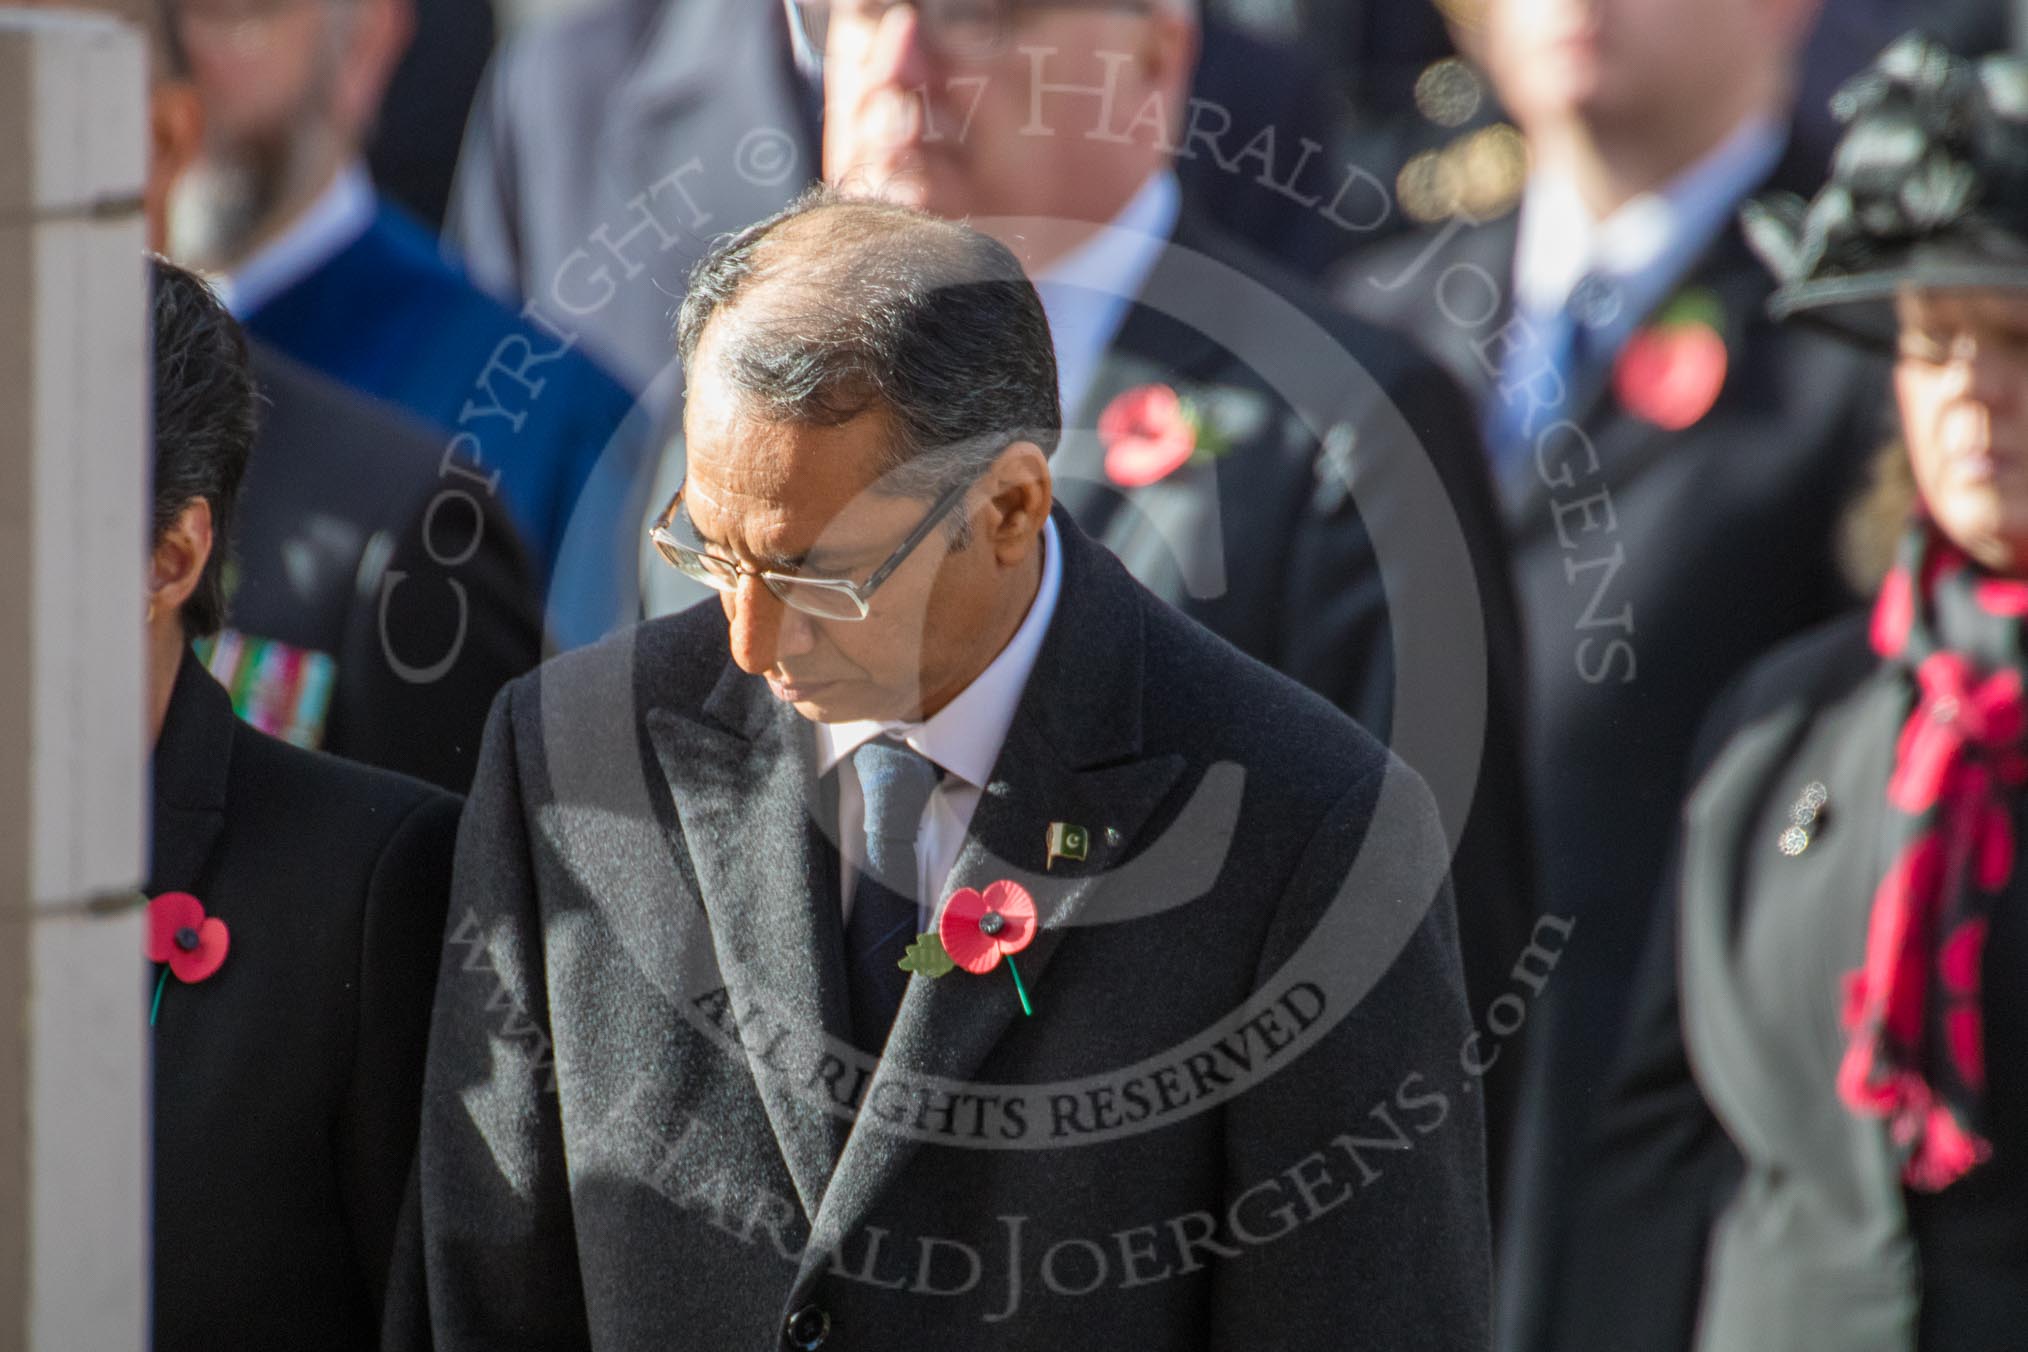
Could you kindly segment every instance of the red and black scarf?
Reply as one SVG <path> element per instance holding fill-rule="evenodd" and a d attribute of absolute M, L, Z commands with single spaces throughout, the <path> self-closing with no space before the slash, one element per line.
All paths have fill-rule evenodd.
<path fill-rule="evenodd" d="M 2016 869 L 2016 813 L 2028 775 L 2028 645 L 2023 645 L 2028 582 L 1986 574 L 1928 525 L 1917 525 L 1906 538 L 1873 610 L 1872 643 L 1879 656 L 1905 673 L 1913 706 L 1900 730 L 1883 823 L 1886 867 L 1873 899 L 1864 967 L 1848 976 L 1844 1022 L 1850 1038 L 1837 1081 L 1841 1097 L 1852 1110 L 1886 1119 L 1891 1137 L 1904 1152 L 1903 1182 L 1920 1191 L 1942 1190 L 1988 1158 L 1982 979 L 1989 922 Z"/>

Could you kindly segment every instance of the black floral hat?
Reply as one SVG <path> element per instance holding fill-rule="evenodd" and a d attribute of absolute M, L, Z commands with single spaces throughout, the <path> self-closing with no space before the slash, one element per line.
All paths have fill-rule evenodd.
<path fill-rule="evenodd" d="M 1897 333 L 1891 298 L 1903 284 L 1929 288 L 2028 289 L 2028 61 L 2004 54 L 1968 61 L 1926 36 L 1911 34 L 1896 41 L 1872 65 L 1843 85 L 1832 101 L 1832 113 L 1845 127 L 1826 186 L 1809 203 L 1794 194 L 1773 194 L 1748 203 L 1740 216 L 1748 240 L 1781 283 L 1768 305 L 1772 316 L 1810 321 L 1872 346 L 1892 347 Z"/>

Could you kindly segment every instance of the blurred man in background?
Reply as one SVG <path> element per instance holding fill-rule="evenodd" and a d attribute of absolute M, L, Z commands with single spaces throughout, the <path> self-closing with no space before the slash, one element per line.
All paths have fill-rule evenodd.
<path fill-rule="evenodd" d="M 339 381 L 423 420 L 444 439 L 440 470 L 447 481 L 498 496 L 518 524 L 539 576 L 549 584 L 551 630 L 565 644 L 594 637 L 633 612 L 632 542 L 610 528 L 626 514 L 643 443 L 630 394 L 577 350 L 576 338 L 527 311 L 518 315 L 480 292 L 440 258 L 432 236 L 376 195 L 359 155 L 412 22 L 407 0 L 324 0 L 245 7 L 228 0 L 172 0 L 173 33 L 186 54 L 207 123 L 203 151 L 173 202 L 172 244 L 180 259 L 222 275 L 222 293 L 251 335 Z M 575 515 L 586 523 L 566 538 Z"/>
<path fill-rule="evenodd" d="M 1551 1302 L 1587 1118 L 1606 1076 L 1682 791 L 1689 743 L 1712 696 L 1756 653 L 1852 602 L 1834 560 L 1835 517 L 1875 441 L 1882 373 L 1864 357 L 1764 317 L 1771 282 L 1733 222 L 1745 196 L 1807 173 L 1785 158 L 1795 59 L 1815 14 L 1817 0 L 1492 0 L 1484 16 L 1483 51 L 1503 101 L 1527 137 L 1532 167 L 1518 213 L 1488 224 L 1455 221 L 1432 237 L 1407 238 L 1363 260 L 1342 295 L 1374 316 L 1413 326 L 1477 397 L 1501 490 L 1531 652 L 1531 773 L 1550 913 L 1567 918 L 1569 937 L 1527 1020 L 1531 1059 L 1511 1175 L 1501 1307 L 1508 1347 L 1550 1348 Z"/>
<path fill-rule="evenodd" d="M 373 180 L 387 196 L 408 210 L 433 232 L 442 228 L 463 132 L 495 43 L 497 14 L 491 0 L 415 0 L 416 22 L 413 38 L 391 78 L 366 152 Z"/>
<path fill-rule="evenodd" d="M 815 111 L 793 61 L 781 0 L 611 0 L 535 21 L 504 44 L 489 69 L 465 137 L 445 232 L 480 284 L 504 300 L 522 298 L 554 320 L 581 329 L 586 347 L 630 383 L 659 414 L 672 408 L 680 378 L 674 363 L 673 315 L 693 268 L 715 235 L 739 229 L 776 211 L 817 175 Z"/>
<path fill-rule="evenodd" d="M 257 440 L 240 489 L 236 530 L 217 546 L 225 567 L 228 628 L 207 641 L 207 658 L 243 719 L 285 740 L 424 778 L 461 793 L 469 782 L 488 705 L 502 683 L 533 666 L 542 653 L 540 617 L 523 550 L 504 511 L 487 493 L 465 493 L 437 473 L 445 442 L 424 424 L 322 377 L 257 340 L 249 344 L 253 377 L 261 399 Z M 166 242 L 168 202 L 205 141 L 204 109 L 182 48 L 173 40 L 159 8 L 145 0 L 104 0 L 85 6 L 137 23 L 150 34 L 149 150 L 144 199 L 148 244 L 159 251 Z"/>
<path fill-rule="evenodd" d="M 1090 4 L 888 5 L 875 0 L 807 0 L 796 8 L 810 50 L 823 53 L 825 178 L 849 190 L 877 193 L 998 234 L 1029 268 L 1048 312 L 1067 417 L 1065 439 L 1053 458 L 1058 500 L 1156 593 L 1252 656 L 1310 686 L 1384 738 L 1396 708 L 1397 672 L 1473 670 L 1488 717 L 1484 741 L 1467 747 L 1478 796 L 1440 804 L 1463 831 L 1455 864 L 1468 985 L 1476 1009 L 1499 991 L 1530 924 L 1530 866 L 1518 760 L 1518 634 L 1493 502 L 1467 406 L 1452 383 L 1406 343 L 1335 312 L 1305 285 L 1206 224 L 1179 191 L 1173 164 L 1199 46 L 1197 19 L 1187 0 Z M 1494 1140 L 1499 1140 L 1505 1069 L 1486 1085 Z M 1447 530 L 1462 547 L 1448 558 L 1432 547 Z"/>
<path fill-rule="evenodd" d="M 581 329 L 587 349 L 621 375 L 660 415 L 680 396 L 672 348 L 671 313 L 708 241 L 769 214 L 818 176 L 820 94 L 800 67 L 817 59 L 793 47 L 784 0 L 603 0 L 535 20 L 507 41 L 489 69 L 466 135 L 445 234 L 481 286 L 513 304 L 525 298 L 553 319 Z M 1225 227 L 1292 268 L 1313 275 L 1371 237 L 1369 201 L 1335 219 L 1303 204 L 1301 192 L 1268 192 L 1257 180 L 1291 178 L 1301 165 L 1305 191 L 1324 188 L 1341 166 L 1338 110 L 1322 71 L 1293 47 L 1220 23 L 1195 74 L 1200 136 L 1177 164 L 1185 196 Z"/>

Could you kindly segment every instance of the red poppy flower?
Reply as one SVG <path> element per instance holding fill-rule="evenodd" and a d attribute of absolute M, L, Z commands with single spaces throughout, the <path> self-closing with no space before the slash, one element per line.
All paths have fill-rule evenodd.
<path fill-rule="evenodd" d="M 1157 482 L 1185 464 L 1197 450 L 1197 429 L 1176 390 L 1168 385 L 1152 384 L 1132 388 L 1115 397 L 1099 415 L 1097 432 L 1106 450 L 1104 465 L 1108 478 L 1122 487 L 1138 487 Z"/>
<path fill-rule="evenodd" d="M 1722 336 L 1708 324 L 1694 321 L 1654 325 L 1637 333 L 1625 344 L 1614 370 L 1614 390 L 1621 405 L 1643 419 L 1666 430 L 1679 431 L 1696 424 L 1713 406 L 1725 382 L 1729 355 Z"/>
<path fill-rule="evenodd" d="M 1004 955 L 1010 957 L 1026 948 L 1035 936 L 1037 912 L 1033 897 L 1024 887 L 1007 879 L 992 882 L 981 892 L 967 887 L 954 892 L 945 906 L 938 934 L 950 959 L 971 974 L 985 974 L 997 966 Z"/>
<path fill-rule="evenodd" d="M 154 897 L 148 904 L 146 956 L 150 962 L 167 963 L 170 971 L 183 983 L 199 983 L 214 974 L 224 962 L 230 945 L 227 925 L 218 918 L 206 916 L 200 899 L 187 893 L 173 892 Z"/>

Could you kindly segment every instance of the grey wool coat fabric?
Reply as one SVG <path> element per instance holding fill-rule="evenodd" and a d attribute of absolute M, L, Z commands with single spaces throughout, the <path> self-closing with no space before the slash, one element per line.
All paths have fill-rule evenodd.
<path fill-rule="evenodd" d="M 496 702 L 463 830 L 427 1078 L 419 1160 L 421 1236 L 434 1345 L 443 1352 L 812 1348 L 1478 1349 L 1487 1345 L 1489 1269 L 1481 1107 L 1458 1062 L 1468 1025 L 1442 835 L 1421 782 L 1342 714 L 1158 602 L 1061 513 L 1062 599 L 948 886 L 1018 880 L 1034 893 L 1041 928 L 1016 960 L 1035 1012 L 1024 1016 L 1010 973 L 914 975 L 881 1061 L 848 1046 L 833 808 L 811 765 L 811 727 L 730 662 L 717 605 L 653 621 L 515 681 Z M 1087 827 L 1086 859 L 1048 859 L 1051 824 Z"/>

